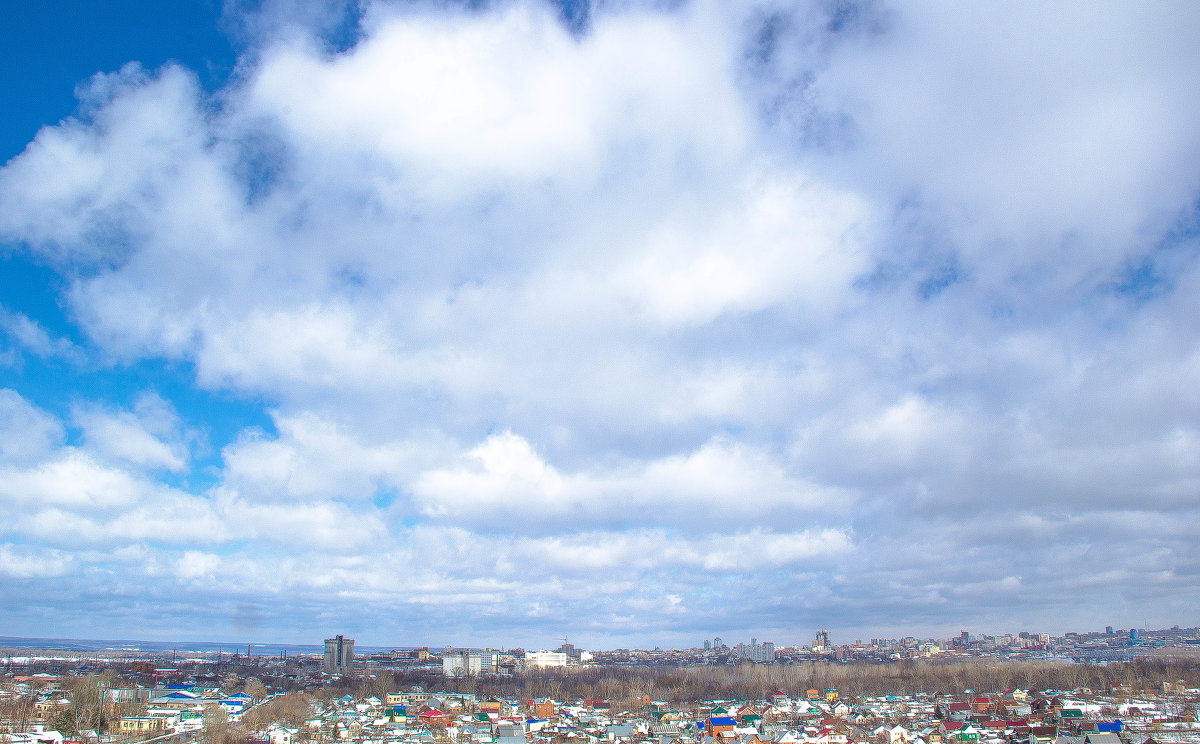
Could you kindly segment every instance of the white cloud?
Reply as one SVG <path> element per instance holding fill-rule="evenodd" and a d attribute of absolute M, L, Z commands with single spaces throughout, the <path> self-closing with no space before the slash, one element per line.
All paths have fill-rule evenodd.
<path fill-rule="evenodd" d="M 152 487 L 149 483 L 121 470 L 105 467 L 83 452 L 65 448 L 54 457 L 28 469 L 11 467 L 0 470 L 0 496 L 13 504 L 25 505 L 50 504 L 67 505 L 88 510 L 110 510 L 128 506 L 138 501 L 142 493 Z"/>
<path fill-rule="evenodd" d="M 770 533 L 757 530 L 732 534 L 714 533 L 668 534 L 662 531 L 643 530 L 617 533 L 587 532 L 560 537 L 522 539 L 511 550 L 518 566 L 539 565 L 584 574 L 620 569 L 642 572 L 653 571 L 677 572 L 684 569 L 699 569 L 716 573 L 749 573 L 765 568 L 798 567 L 804 564 L 823 565 L 829 560 L 841 557 L 853 550 L 851 539 L 844 531 L 831 529 L 793 533 Z"/>
<path fill-rule="evenodd" d="M 652 228 L 627 265 L 617 269 L 618 282 L 650 320 L 670 325 L 710 323 L 723 312 L 748 313 L 782 304 L 797 307 L 800 312 L 828 317 L 840 310 L 856 277 L 867 269 L 866 233 L 869 211 L 860 200 L 822 184 L 792 183 L 770 176 L 739 184 L 722 204 L 702 204 L 703 209 L 674 215 Z"/>
<path fill-rule="evenodd" d="M 73 414 L 74 423 L 82 430 L 86 448 L 103 456 L 144 468 L 179 472 L 184 470 L 188 462 L 189 436 L 181 430 L 177 414 L 165 400 L 155 394 L 142 394 L 131 411 L 110 411 L 95 407 L 79 407 Z"/>
<path fill-rule="evenodd" d="M 303 148 L 361 154 L 413 173 L 406 184 L 434 198 L 543 178 L 596 179 L 616 151 L 650 142 L 653 157 L 670 157 L 693 146 L 701 155 L 723 159 L 735 154 L 748 129 L 727 73 L 728 52 L 721 37 L 703 33 L 702 18 L 667 18 L 658 14 L 633 12 L 612 23 L 600 22 L 586 38 L 574 40 L 559 24 L 548 7 L 531 3 L 516 3 L 489 14 L 375 14 L 364 38 L 351 52 L 331 59 L 304 45 L 283 45 L 265 51 L 245 102 L 252 115 L 276 117 Z"/>
<path fill-rule="evenodd" d="M 210 578 L 217 572 L 221 565 L 221 560 L 219 556 L 209 553 L 205 553 L 198 551 L 187 551 L 176 561 L 175 568 L 176 575 L 183 580 L 194 580 L 206 578 Z"/>
<path fill-rule="evenodd" d="M 379 544 L 388 531 L 379 517 L 356 512 L 337 502 L 307 502 L 283 504 L 258 503 L 224 488 L 203 497 L 162 489 L 151 491 L 143 485 L 140 493 L 99 512 L 89 504 L 49 502 L 39 504 L 16 502 L 14 515 L 0 530 L 6 534 L 27 535 L 58 547 L 111 545 L 141 542 L 157 545 L 208 546 L 251 539 L 284 550 L 302 547 L 336 553 L 353 553 Z"/>
<path fill-rule="evenodd" d="M 237 533 L 247 538 L 256 538 L 284 547 L 296 545 L 311 546 L 335 552 L 356 553 L 369 550 L 386 535 L 386 529 L 381 519 L 376 516 L 355 511 L 341 503 L 325 501 L 283 505 L 270 505 L 257 503 L 230 493 L 221 493 L 220 498 L 220 512 L 228 525 L 237 525 Z"/>
<path fill-rule="evenodd" d="M 826 508 L 841 513 L 854 498 L 847 492 L 826 488 L 788 475 L 768 453 L 729 441 L 712 440 L 693 452 L 595 472 L 562 473 L 537 454 L 526 439 L 509 431 L 492 435 L 461 457 L 456 466 L 422 472 L 411 485 L 415 505 L 425 517 L 499 527 L 501 516 L 517 511 L 525 515 L 522 522 L 507 529 L 543 529 L 546 525 L 687 524 L 761 524 L 774 518 L 788 518 Z"/>
<path fill-rule="evenodd" d="M 0 306 L 0 331 L 11 337 L 19 347 L 37 356 L 47 358 L 60 358 L 76 361 L 82 358 L 82 352 L 68 339 L 54 338 L 34 320 L 23 314 L 10 312 Z"/>
<path fill-rule="evenodd" d="M 929 200 L 947 210 L 946 227 L 979 273 L 999 282 L 1029 270 L 1050 272 L 1049 280 L 1065 287 L 1142 250 L 1147 229 L 1157 232 L 1191 207 L 1200 179 L 1194 165 L 1200 152 L 1194 136 L 1200 117 L 1185 104 L 1190 72 L 1200 60 L 1189 34 L 1199 20 L 1194 7 L 1182 5 L 1131 8 L 1109 5 L 1082 13 L 1070 6 L 984 4 L 967 8 L 949 2 L 886 9 L 883 34 L 861 36 L 838 46 L 812 87 L 818 105 L 851 117 L 855 151 L 834 166 L 876 188 Z"/>
<path fill-rule="evenodd" d="M 887 481 L 929 473 L 956 471 L 973 464 L 981 448 L 988 444 L 988 433 L 983 423 L 973 419 L 973 412 L 906 393 L 900 400 L 890 402 L 868 399 L 832 410 L 823 418 L 812 422 L 797 434 L 792 454 L 806 466 L 824 470 L 838 470 L 878 480 Z"/>
<path fill-rule="evenodd" d="M 226 480 L 244 490 L 253 491 L 257 499 L 281 494 L 294 498 L 371 498 L 380 487 L 398 488 L 404 476 L 425 454 L 417 443 L 371 445 L 358 441 L 335 424 L 311 414 L 292 417 L 277 417 L 275 423 L 279 438 L 245 437 L 227 448 L 224 453 Z"/>
<path fill-rule="evenodd" d="M 10 514 L 0 533 L 33 538 L 65 550 L 73 547 L 138 543 L 162 545 L 215 545 L 249 539 L 277 546 L 305 545 L 336 553 L 351 552 L 377 541 L 387 532 L 379 517 L 357 513 L 345 504 L 329 501 L 329 497 L 369 498 L 374 492 L 355 493 L 352 486 L 396 476 L 391 470 L 361 475 L 358 469 L 373 460 L 386 464 L 402 462 L 407 452 L 355 450 L 352 440 L 339 440 L 334 429 L 314 421 L 285 422 L 280 428 L 308 448 L 303 454 L 324 457 L 326 465 L 340 465 L 343 470 L 325 473 L 318 463 L 300 468 L 300 473 L 280 484 L 243 470 L 245 457 L 234 457 L 229 469 L 229 483 L 203 493 L 192 493 L 158 483 L 143 470 L 175 463 L 171 450 L 149 432 L 162 433 L 178 444 L 182 430 L 176 414 L 158 395 L 142 395 L 131 412 L 112 412 L 97 408 L 75 412 L 84 426 L 88 446 L 105 453 L 104 463 L 86 450 L 61 444 L 62 432 L 58 424 L 8 391 L 0 397 L 14 415 L 8 420 L 28 435 L 40 435 L 45 441 L 25 437 L 30 446 L 24 450 L 7 449 L 9 464 L 0 466 L 0 502 L 5 503 Z M 291 489 L 291 498 L 285 503 L 272 503 L 278 488 Z"/>
<path fill-rule="evenodd" d="M 25 545 L 0 544 L 0 575 L 16 579 L 43 579 L 61 576 L 70 571 L 74 562 L 73 557 L 61 551 L 35 548 Z"/>
<path fill-rule="evenodd" d="M 97 357 L 95 369 L 39 317 L 0 315 L 22 374 L 71 357 L 74 376 L 34 392 L 33 374 L 0 393 L 0 500 L 7 506 L 4 589 L 25 591 L 35 550 L 55 551 L 49 578 L 71 597 L 70 569 L 117 575 L 134 565 L 163 585 L 209 598 L 289 595 L 309 625 L 331 591 L 388 618 L 392 606 L 461 633 L 486 628 L 585 626 L 598 638 L 620 626 L 687 635 L 703 624 L 736 623 L 722 609 L 771 591 L 777 627 L 830 622 L 940 624 L 957 601 L 981 618 L 1000 611 L 988 594 L 1019 594 L 1031 620 L 1049 624 L 1067 616 L 1052 597 L 1111 580 L 1130 597 L 1167 585 L 1174 601 L 1200 598 L 1195 550 L 1180 529 L 1197 521 L 1200 356 L 1195 352 L 1200 119 L 1193 101 L 1197 16 L 1192 7 L 992 5 L 806 6 L 768 1 L 732 5 L 701 0 L 670 9 L 601 3 L 586 34 L 568 34 L 544 4 L 516 1 L 477 11 L 370 4 L 351 47 L 336 53 L 319 40 L 333 18 L 314 3 L 288 21 L 274 4 L 256 18 L 238 73 L 214 96 L 179 66 L 101 74 L 82 88 L 79 116 L 50 127 L 0 171 L 0 237 L 62 274 L 66 314 Z M 271 419 L 232 433 L 172 386 L 189 382 Z M 75 379 L 96 373 L 136 391 L 153 365 L 170 381 L 125 407 Z M 73 401 L 68 428 L 29 401 Z M 1091 564 L 1100 545 L 1123 568 L 1109 575 Z M 205 458 L 196 431 L 213 431 L 219 458 Z"/>
<path fill-rule="evenodd" d="M 61 423 L 53 417 L 29 403 L 12 389 L 0 389 L 0 464 L 17 463 L 26 463 L 40 458 L 62 442 L 64 435 Z"/>

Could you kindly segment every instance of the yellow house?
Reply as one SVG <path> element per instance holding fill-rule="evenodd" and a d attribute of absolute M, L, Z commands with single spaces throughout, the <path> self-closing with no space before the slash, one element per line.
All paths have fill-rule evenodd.
<path fill-rule="evenodd" d="M 166 719 L 159 717 L 130 717 L 118 719 L 117 724 L 118 731 L 123 734 L 131 734 L 160 731 L 165 730 L 166 726 Z"/>
<path fill-rule="evenodd" d="M 37 701 L 34 705 L 34 715 L 37 720 L 48 721 L 54 718 L 58 711 L 68 706 L 70 701 L 56 697 L 55 699 Z"/>

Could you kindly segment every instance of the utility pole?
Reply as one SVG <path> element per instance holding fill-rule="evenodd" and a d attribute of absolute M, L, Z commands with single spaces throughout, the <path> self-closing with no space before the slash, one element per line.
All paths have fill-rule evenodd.
<path fill-rule="evenodd" d="M 104 688 L 102 680 L 103 679 L 97 678 L 98 702 L 98 714 L 96 724 L 96 740 L 97 744 L 100 744 L 100 734 L 104 710 Z"/>

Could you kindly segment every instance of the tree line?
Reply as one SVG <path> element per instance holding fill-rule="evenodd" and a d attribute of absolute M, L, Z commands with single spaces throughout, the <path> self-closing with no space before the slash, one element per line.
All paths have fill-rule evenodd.
<path fill-rule="evenodd" d="M 1027 690 L 1106 690 L 1116 687 L 1140 690 L 1161 690 L 1163 683 L 1183 682 L 1190 687 L 1200 686 L 1200 660 L 1149 657 L 1126 662 L 1091 664 L 1043 660 L 1020 661 L 970 660 L 915 660 L 884 664 L 841 664 L 821 662 L 783 665 L 744 664 L 733 666 L 654 667 L 644 666 L 604 666 L 533 670 L 509 677 L 480 677 L 446 678 L 434 672 L 401 671 L 346 681 L 343 687 L 328 690 L 329 695 L 353 694 L 362 697 L 418 687 L 425 690 L 466 693 L 512 699 L 550 698 L 558 700 L 603 699 L 617 707 L 636 709 L 644 697 L 677 705 L 712 699 L 762 700 L 779 691 L 791 697 L 803 697 L 808 690 L 834 688 L 843 696 L 869 696 L 926 693 L 1000 692 L 1015 688 Z"/>

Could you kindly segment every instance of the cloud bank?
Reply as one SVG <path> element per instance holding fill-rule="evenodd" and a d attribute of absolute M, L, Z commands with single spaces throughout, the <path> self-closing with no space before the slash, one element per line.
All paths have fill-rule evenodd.
<path fill-rule="evenodd" d="M 12 308 L 0 308 L 0 365 L 32 377 L 70 367 L 67 411 L 38 404 L 42 385 L 0 390 L 0 576 L 10 633 L 42 634 L 47 612 L 63 617 L 57 635 L 238 636 L 247 606 L 279 619 L 270 639 L 306 641 L 343 631 L 369 644 L 546 644 L 562 634 L 595 645 L 694 643 L 712 634 L 804 642 L 818 624 L 862 636 L 975 628 L 1053 630 L 1127 623 L 1184 623 L 1200 596 L 1200 557 L 1187 527 L 1200 521 L 1200 351 L 1196 324 L 1200 119 L 1192 93 L 1200 15 L 1193 6 L 822 3 L 599 3 L 572 25 L 551 5 L 530 0 L 480 8 L 375 2 L 362 6 L 349 41 L 330 42 L 339 7 L 317 8 L 281 26 L 265 8 L 231 12 L 248 37 L 240 65 L 222 89 L 207 93 L 182 66 L 100 72 L 80 88 L 77 115 L 46 128 L 0 171 L 0 237 L 18 257 L 54 269 L 78 345 Z M 173 400 L 181 386 L 258 406 L 273 424 L 212 440 L 218 422 Z M 121 396 L 87 384 L 90 374 L 120 377 L 148 361 L 166 365 L 168 377 Z M 145 610 L 136 630 L 123 625 L 130 602 Z"/>

